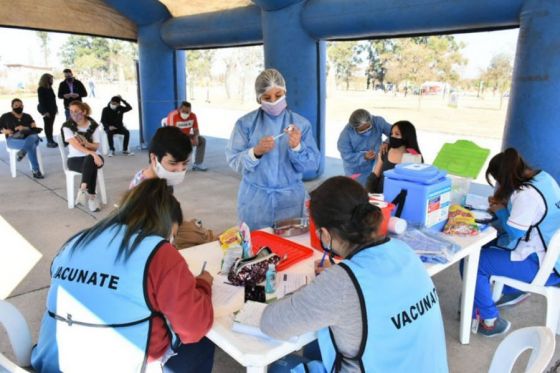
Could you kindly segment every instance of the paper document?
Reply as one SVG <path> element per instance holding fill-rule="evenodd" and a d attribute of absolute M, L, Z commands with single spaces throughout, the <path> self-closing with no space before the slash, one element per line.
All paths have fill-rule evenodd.
<path fill-rule="evenodd" d="M 233 331 L 264 338 L 271 338 L 262 332 L 260 328 L 260 323 L 265 307 L 266 309 L 267 304 L 253 301 L 247 301 L 243 307 L 235 317 L 232 327 Z"/>
<path fill-rule="evenodd" d="M 311 280 L 310 276 L 305 274 L 299 273 L 280 273 L 277 277 L 276 297 L 279 299 L 285 296 L 294 292 L 300 288 L 307 285 Z"/>
<path fill-rule="evenodd" d="M 222 251 L 217 240 L 209 243 L 188 248 L 179 250 L 180 253 L 186 261 L 190 270 L 195 276 L 199 274 L 202 269 L 204 262 L 207 262 L 205 270 L 215 277 L 219 271 L 223 255 Z"/>
<path fill-rule="evenodd" d="M 245 288 L 242 286 L 237 286 L 226 284 L 227 278 L 224 276 L 215 276 L 212 288 L 212 301 L 214 312 L 214 317 L 217 318 L 232 314 L 243 308 L 244 304 Z"/>

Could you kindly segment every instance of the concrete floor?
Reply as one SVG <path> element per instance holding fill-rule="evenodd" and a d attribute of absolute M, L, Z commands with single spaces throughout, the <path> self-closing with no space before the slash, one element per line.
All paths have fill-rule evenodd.
<path fill-rule="evenodd" d="M 0 146 L 0 214 L 34 246 L 44 256 L 7 299 L 18 307 L 30 325 L 35 341 L 38 332 L 49 284 L 49 268 L 51 260 L 65 240 L 78 230 L 89 226 L 109 212 L 112 206 L 126 189 L 133 174 L 147 163 L 147 152 L 134 149 L 136 156 L 132 157 L 117 156 L 112 158 L 106 158 L 105 177 L 109 202 L 100 213 L 91 213 L 82 208 L 66 209 L 65 177 L 62 170 L 59 150 L 47 149 L 42 142 L 41 147 L 47 177 L 41 181 L 33 179 L 25 161 L 18 164 L 18 174 L 16 178 L 10 178 L 8 156 L 3 142 Z M 218 232 L 236 224 L 235 208 L 239 177 L 226 165 L 224 153 L 226 140 L 208 138 L 206 161 L 208 172 L 192 172 L 187 174 L 186 181 L 176 189 L 175 193 L 182 205 L 186 217 L 196 217 L 203 220 L 204 224 Z M 453 267 L 434 277 L 438 291 L 445 323 L 449 365 L 452 372 L 487 372 L 493 353 L 503 337 L 488 339 L 472 334 L 470 345 L 461 345 L 458 341 L 459 326 L 457 312 L 460 289 L 459 269 Z M 545 301 L 542 297 L 533 295 L 524 303 L 512 309 L 504 311 L 503 316 L 513 322 L 512 330 L 523 327 L 544 324 Z M 242 367 L 218 349 L 215 357 L 214 372 L 224 373 L 245 371 Z M 321 179 L 305 184 L 309 191 L 327 177 L 342 173 L 341 161 L 336 159 L 327 159 L 325 175 Z M 0 351 L 10 357 L 11 353 L 5 332 L 0 329 Z M 557 351 L 550 365 L 560 359 L 560 355 Z M 16 247 L 9 249 L 17 251 Z"/>

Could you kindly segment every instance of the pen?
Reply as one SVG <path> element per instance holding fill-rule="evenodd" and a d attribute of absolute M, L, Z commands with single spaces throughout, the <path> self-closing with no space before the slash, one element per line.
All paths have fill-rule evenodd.
<path fill-rule="evenodd" d="M 319 264 L 319 268 L 320 266 L 321 268 L 324 266 L 324 262 L 327 254 L 327 250 L 326 252 L 325 250 L 321 260 Z"/>
<path fill-rule="evenodd" d="M 200 274 L 201 276 L 205 270 L 207 263 L 207 261 L 204 261 Z"/>

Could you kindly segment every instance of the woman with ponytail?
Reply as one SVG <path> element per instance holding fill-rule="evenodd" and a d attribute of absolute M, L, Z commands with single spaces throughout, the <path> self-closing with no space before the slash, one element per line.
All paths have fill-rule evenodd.
<path fill-rule="evenodd" d="M 491 186 L 495 180 L 495 191 L 493 196 L 489 198 L 490 209 L 498 219 L 499 237 L 483 248 L 480 258 L 475 296 L 475 317 L 479 318 L 478 333 L 487 336 L 492 336 L 507 333 L 511 323 L 499 316 L 498 308 L 518 304 L 529 295 L 505 286 L 502 297 L 497 303 L 493 303 L 490 281 L 492 275 L 511 277 L 529 283 L 533 280 L 538 271 L 549 243 L 556 230 L 560 228 L 560 186 L 547 172 L 531 168 L 514 148 L 509 148 L 492 158 L 486 171 L 486 179 Z M 557 274 L 560 268 L 558 263 L 546 284 L 551 285 L 560 283 L 560 278 Z"/>
<path fill-rule="evenodd" d="M 448 372 L 443 323 L 437 294 L 434 285 L 416 254 L 403 242 L 378 235 L 378 229 L 382 220 L 382 214 L 379 208 L 368 203 L 368 193 L 357 181 L 342 176 L 329 179 L 311 193 L 310 212 L 316 224 L 324 250 L 343 259 L 339 264 L 327 268 L 311 283 L 293 294 L 266 307 L 261 322 L 261 330 L 276 339 L 285 339 L 308 332 L 318 331 L 320 356 L 303 355 L 316 360 L 297 367 L 298 371 L 324 372 L 397 371 Z"/>

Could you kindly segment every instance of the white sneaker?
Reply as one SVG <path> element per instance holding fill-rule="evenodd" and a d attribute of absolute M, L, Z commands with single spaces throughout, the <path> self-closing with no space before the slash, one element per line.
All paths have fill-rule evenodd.
<path fill-rule="evenodd" d="M 75 205 L 80 205 L 85 206 L 86 204 L 86 190 L 80 188 L 78 191 L 75 202 Z"/>
<path fill-rule="evenodd" d="M 109 150 L 108 157 L 113 157 L 115 154 L 115 152 L 111 150 L 110 152 Z"/>
<path fill-rule="evenodd" d="M 100 211 L 100 207 L 98 199 L 96 195 L 90 195 L 88 199 L 88 207 L 91 212 L 95 212 Z"/>
<path fill-rule="evenodd" d="M 135 154 L 133 152 L 129 151 L 123 151 L 122 154 L 128 156 L 134 156 Z"/>

